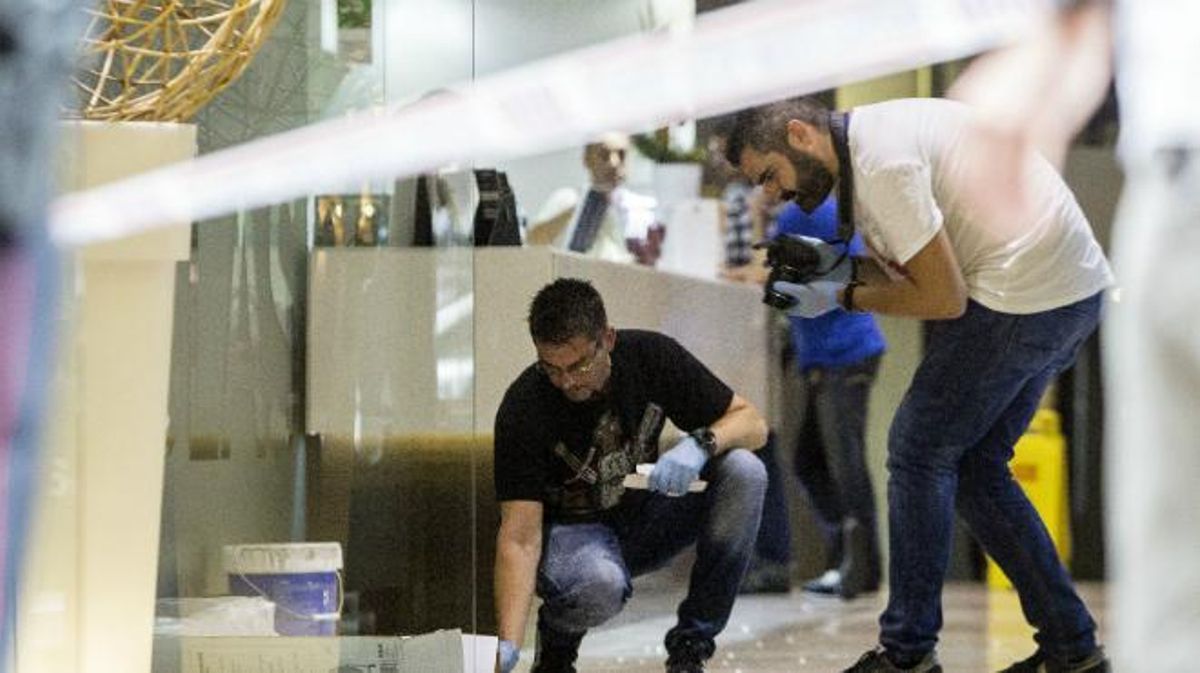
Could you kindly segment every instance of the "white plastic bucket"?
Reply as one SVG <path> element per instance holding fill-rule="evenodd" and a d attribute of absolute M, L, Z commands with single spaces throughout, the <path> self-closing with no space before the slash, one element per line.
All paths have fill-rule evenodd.
<path fill-rule="evenodd" d="M 223 548 L 223 567 L 228 576 L 230 594 L 249 596 L 262 596 L 275 603 L 275 629 L 280 635 L 299 636 L 335 636 L 343 597 L 340 572 L 343 566 L 342 551 L 339 543 L 301 543 L 228 545 Z"/>

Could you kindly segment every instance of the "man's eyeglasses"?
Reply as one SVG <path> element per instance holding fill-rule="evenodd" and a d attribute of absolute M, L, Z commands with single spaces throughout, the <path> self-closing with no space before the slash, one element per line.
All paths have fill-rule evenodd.
<path fill-rule="evenodd" d="M 594 346 L 592 354 L 564 368 L 557 367 L 539 359 L 536 363 L 539 370 L 550 379 L 559 380 L 565 376 L 569 376 L 573 379 L 577 379 L 591 373 L 601 361 L 599 357 L 603 349 L 598 340 Z"/>

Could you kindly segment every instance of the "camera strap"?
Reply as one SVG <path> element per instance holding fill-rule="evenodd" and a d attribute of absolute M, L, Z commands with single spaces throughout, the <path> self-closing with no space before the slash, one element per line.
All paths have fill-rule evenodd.
<path fill-rule="evenodd" d="M 848 140 L 848 128 L 850 121 L 850 112 L 834 112 L 829 115 L 829 127 L 834 151 L 838 160 L 838 223 L 837 237 L 848 246 L 855 233 L 855 226 L 853 213 L 854 205 L 853 172 L 851 164 Z"/>

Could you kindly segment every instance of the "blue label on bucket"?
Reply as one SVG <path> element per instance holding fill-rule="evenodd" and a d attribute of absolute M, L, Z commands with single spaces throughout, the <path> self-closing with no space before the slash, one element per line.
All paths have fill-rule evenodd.
<path fill-rule="evenodd" d="M 313 573 L 257 574 L 229 574 L 230 592 L 235 595 L 252 596 L 262 596 L 276 603 L 275 618 L 275 629 L 278 634 L 288 636 L 326 636 L 335 635 L 340 601 L 337 572 L 319 572 Z"/>

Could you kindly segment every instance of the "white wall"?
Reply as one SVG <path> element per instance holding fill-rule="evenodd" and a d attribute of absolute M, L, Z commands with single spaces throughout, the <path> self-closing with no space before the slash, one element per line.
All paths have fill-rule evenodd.
<path fill-rule="evenodd" d="M 384 30 L 383 34 L 384 74 L 386 100 L 393 101 L 415 99 L 432 90 L 468 80 L 472 76 L 473 38 L 472 0 L 390 0 L 384 6 Z"/>
<path fill-rule="evenodd" d="M 476 12 L 475 69 L 478 77 L 546 57 L 659 27 L 689 25 L 695 14 L 695 0 L 498 0 L 479 2 Z M 587 176 L 582 164 L 582 148 L 568 148 L 546 154 L 503 162 L 500 168 L 506 171 L 521 209 L 532 219 L 552 192 L 561 187 L 579 187 L 586 184 Z M 648 187 L 648 170 L 641 170 L 636 157 L 630 171 L 629 187 L 645 192 Z"/>

